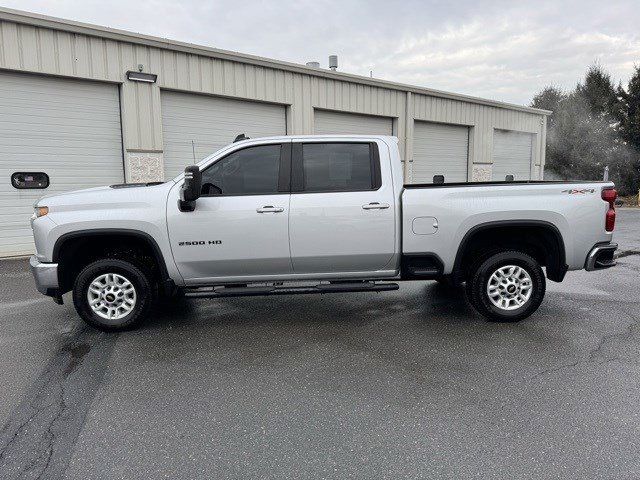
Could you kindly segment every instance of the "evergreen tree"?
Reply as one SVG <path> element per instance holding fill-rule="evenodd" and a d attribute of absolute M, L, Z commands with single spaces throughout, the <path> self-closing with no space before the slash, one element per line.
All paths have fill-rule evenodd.
<path fill-rule="evenodd" d="M 607 121 L 600 117 L 591 114 L 591 105 L 586 97 L 576 91 L 570 94 L 559 103 L 555 116 L 555 123 L 547 130 L 547 168 L 565 179 L 577 179 L 594 180 L 602 178 L 602 174 L 610 156 L 610 152 L 614 147 L 614 136 Z"/>
<path fill-rule="evenodd" d="M 616 90 L 609 74 L 598 64 L 594 64 L 589 67 L 583 82 L 577 84 L 576 93 L 584 98 L 589 106 L 590 111 L 593 116 L 607 116 L 615 118 L 618 110 L 618 100 Z"/>
<path fill-rule="evenodd" d="M 547 121 L 548 128 L 552 128 L 556 122 L 556 114 L 560 109 L 560 103 L 566 99 L 566 95 L 557 87 L 553 86 L 547 86 L 539 93 L 535 95 L 531 104 L 532 107 L 551 111 L 552 112 Z"/>
<path fill-rule="evenodd" d="M 592 65 L 587 71 L 584 81 L 579 83 L 574 91 L 566 94 L 555 87 L 547 87 L 534 97 L 531 106 L 554 111 L 547 124 L 546 169 L 565 179 L 601 180 L 605 165 L 610 167 L 610 176 L 622 194 L 636 193 L 640 182 L 640 68 L 637 67 L 627 90 L 614 86 L 610 76 L 598 65 Z"/>
<path fill-rule="evenodd" d="M 640 152 L 640 66 L 636 66 L 634 73 L 629 81 L 627 91 L 619 87 L 619 98 L 622 105 L 620 119 L 620 133 L 622 138 L 630 145 Z"/>

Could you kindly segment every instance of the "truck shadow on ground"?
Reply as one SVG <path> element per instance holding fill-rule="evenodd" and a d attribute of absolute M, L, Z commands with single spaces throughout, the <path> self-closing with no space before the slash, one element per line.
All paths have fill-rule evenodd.
<path fill-rule="evenodd" d="M 188 364 L 202 370 L 201 361 L 217 371 L 233 371 L 260 367 L 276 373 L 291 367 L 313 370 L 339 371 L 343 368 L 363 370 L 363 375 L 375 375 L 371 368 L 382 368 L 402 372 L 419 385 L 448 386 L 454 377 L 467 378 L 470 371 L 477 371 L 477 361 L 498 364 L 523 354 L 533 366 L 542 356 L 564 351 L 567 343 L 546 314 L 523 323 L 505 324 L 488 322 L 468 305 L 461 290 L 446 288 L 431 282 L 403 285 L 398 292 L 270 297 L 230 298 L 210 300 L 180 300 L 163 308 L 138 330 L 120 335 L 130 336 L 140 360 L 167 368 Z"/>
<path fill-rule="evenodd" d="M 213 329 L 222 324 L 229 326 L 235 324 L 239 325 L 267 323 L 273 325 L 281 324 L 318 325 L 348 324 L 354 326 L 385 320 L 395 317 L 412 318 L 417 322 L 424 325 L 435 323 L 455 324 L 484 323 L 484 321 L 466 302 L 462 289 L 446 287 L 433 282 L 402 287 L 398 292 L 278 296 L 211 299 L 197 299 L 177 298 L 162 304 L 140 329 L 153 330 L 166 328 L 201 327 L 211 323 Z"/>

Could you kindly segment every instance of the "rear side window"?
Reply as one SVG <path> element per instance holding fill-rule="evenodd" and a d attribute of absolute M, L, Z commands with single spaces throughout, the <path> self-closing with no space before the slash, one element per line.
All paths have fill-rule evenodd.
<path fill-rule="evenodd" d="M 203 172 L 202 185 L 202 192 L 203 196 L 220 195 L 248 195 L 273 194 L 278 193 L 281 145 L 266 145 L 251 147 L 234 152 L 209 167 Z"/>
<path fill-rule="evenodd" d="M 378 188 L 377 181 L 379 174 L 379 162 L 374 144 L 368 143 L 308 143 L 302 145 L 300 154 L 301 158 L 301 184 L 297 191 L 314 192 L 339 191 L 355 191 L 372 190 Z"/>

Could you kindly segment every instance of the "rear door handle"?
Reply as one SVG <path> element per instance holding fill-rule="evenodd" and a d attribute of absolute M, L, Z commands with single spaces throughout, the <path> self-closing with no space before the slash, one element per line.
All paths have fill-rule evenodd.
<path fill-rule="evenodd" d="M 379 209 L 386 209 L 390 207 L 391 206 L 387 203 L 372 202 L 370 203 L 362 206 L 362 208 L 366 210 Z"/>
<path fill-rule="evenodd" d="M 279 213 L 284 211 L 284 207 L 264 206 L 260 208 L 257 208 L 257 213 Z"/>

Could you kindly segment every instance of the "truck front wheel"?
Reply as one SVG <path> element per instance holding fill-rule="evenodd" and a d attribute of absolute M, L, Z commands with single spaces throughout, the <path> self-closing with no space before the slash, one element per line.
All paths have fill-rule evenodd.
<path fill-rule="evenodd" d="M 537 310 L 544 297 L 546 286 L 544 273 L 539 263 L 532 257 L 524 253 L 516 251 L 504 251 L 495 254 L 472 267 L 467 283 L 467 294 L 470 302 L 477 311 L 490 320 L 501 322 L 516 322 L 528 317 Z"/>
<path fill-rule="evenodd" d="M 103 259 L 91 263 L 81 270 L 76 278 L 73 289 L 73 301 L 76 310 L 83 320 L 96 328 L 107 331 L 115 331 L 130 328 L 141 322 L 148 314 L 153 302 L 153 289 L 147 275 L 137 266 L 129 262 L 117 259 Z"/>

